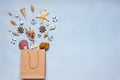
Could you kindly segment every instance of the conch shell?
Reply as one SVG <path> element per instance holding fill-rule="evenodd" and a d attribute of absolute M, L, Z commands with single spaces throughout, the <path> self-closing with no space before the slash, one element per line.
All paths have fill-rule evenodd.
<path fill-rule="evenodd" d="M 25 18 L 27 18 L 26 10 L 25 7 L 21 7 L 23 8 L 20 8 L 20 10 L 22 14 L 24 17 Z"/>

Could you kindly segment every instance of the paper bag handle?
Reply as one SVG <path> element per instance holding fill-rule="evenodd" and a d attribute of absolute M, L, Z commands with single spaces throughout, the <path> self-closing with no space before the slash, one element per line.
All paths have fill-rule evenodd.
<path fill-rule="evenodd" d="M 31 61 L 31 53 L 30 55 L 29 51 L 26 52 L 29 54 L 29 58 L 28 62 L 29 64 L 29 68 L 34 69 L 38 68 L 39 66 L 39 51 L 37 51 L 37 60 L 38 58 L 37 65 L 33 67 L 31 65 L 30 59 Z"/>

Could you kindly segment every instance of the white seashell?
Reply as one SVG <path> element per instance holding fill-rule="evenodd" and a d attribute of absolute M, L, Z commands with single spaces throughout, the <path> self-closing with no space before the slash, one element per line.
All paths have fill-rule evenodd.
<path fill-rule="evenodd" d="M 19 36 L 19 33 L 17 32 L 13 32 L 11 33 L 15 36 Z"/>
<path fill-rule="evenodd" d="M 54 25 L 50 26 L 50 29 L 48 30 L 53 30 L 57 27 Z"/>

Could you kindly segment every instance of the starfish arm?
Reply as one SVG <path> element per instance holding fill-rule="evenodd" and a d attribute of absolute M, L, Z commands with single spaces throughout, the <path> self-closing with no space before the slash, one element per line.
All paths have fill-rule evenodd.
<path fill-rule="evenodd" d="M 46 17 L 45 16 L 45 20 L 49 21 L 50 20 Z"/>

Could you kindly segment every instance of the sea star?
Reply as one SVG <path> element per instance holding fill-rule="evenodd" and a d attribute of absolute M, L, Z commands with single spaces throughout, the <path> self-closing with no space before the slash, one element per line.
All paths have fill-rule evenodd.
<path fill-rule="evenodd" d="M 40 15 L 36 16 L 36 18 L 39 18 L 41 23 L 43 23 L 44 19 L 45 20 L 49 22 L 49 19 L 47 17 L 48 13 L 43 13 L 40 9 Z"/>

